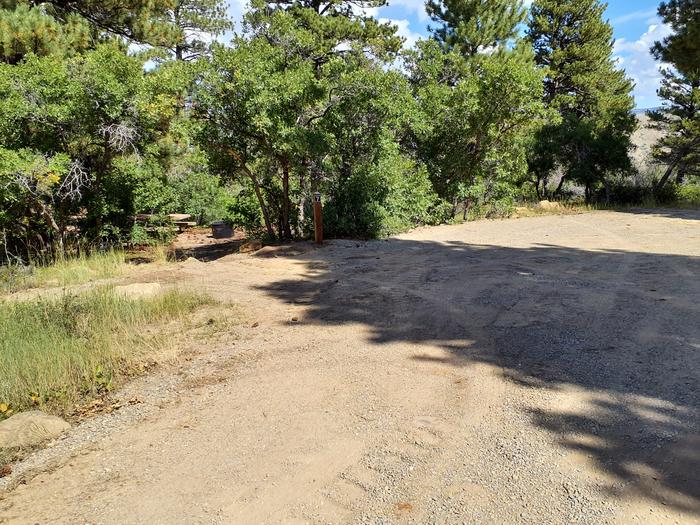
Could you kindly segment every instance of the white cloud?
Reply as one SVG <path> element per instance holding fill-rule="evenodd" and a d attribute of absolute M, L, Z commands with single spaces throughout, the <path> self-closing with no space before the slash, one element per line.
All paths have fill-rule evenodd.
<path fill-rule="evenodd" d="M 409 15 L 415 13 L 418 17 L 419 21 L 423 23 L 428 21 L 428 16 L 425 10 L 425 0 L 389 0 L 388 6 L 395 6 L 403 8 Z"/>
<path fill-rule="evenodd" d="M 614 47 L 615 58 L 628 75 L 635 83 L 634 95 L 637 107 L 644 108 L 657 106 L 659 102 L 656 91 L 659 86 L 661 78 L 659 70 L 662 65 L 651 56 L 650 49 L 655 42 L 662 39 L 670 34 L 671 30 L 669 26 L 657 22 L 649 26 L 646 32 L 635 41 L 628 41 L 624 39 L 617 40 Z"/>
<path fill-rule="evenodd" d="M 406 19 L 396 19 L 380 18 L 378 22 L 385 23 L 390 23 L 395 26 L 397 26 L 397 34 L 405 39 L 404 47 L 407 48 L 413 47 L 417 40 L 423 36 L 419 33 L 415 32 L 410 29 L 410 22 Z"/>
<path fill-rule="evenodd" d="M 648 20 L 653 19 L 656 15 L 656 9 L 646 9 L 632 12 L 625 15 L 619 16 L 615 18 L 610 21 L 614 26 L 623 24 L 631 21 L 644 20 Z"/>

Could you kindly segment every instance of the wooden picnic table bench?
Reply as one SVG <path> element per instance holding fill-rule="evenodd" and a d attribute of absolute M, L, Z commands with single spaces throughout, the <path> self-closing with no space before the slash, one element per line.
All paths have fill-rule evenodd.
<path fill-rule="evenodd" d="M 181 214 L 175 213 L 173 214 L 168 214 L 167 217 L 178 230 L 180 232 L 197 225 L 197 221 L 191 221 L 192 215 L 190 214 Z M 155 219 L 160 219 L 163 217 L 153 214 L 137 214 L 133 216 L 134 221 L 138 222 L 147 223 Z M 149 229 L 147 226 L 147 232 Z"/>

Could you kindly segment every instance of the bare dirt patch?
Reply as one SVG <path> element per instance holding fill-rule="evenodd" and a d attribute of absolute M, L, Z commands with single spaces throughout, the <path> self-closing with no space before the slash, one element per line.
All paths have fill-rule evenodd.
<path fill-rule="evenodd" d="M 24 471 L 27 481 L 0 500 L 0 522 L 19 523 L 695 523 L 700 520 L 700 459 L 698 452 L 700 381 L 700 211 L 606 212 L 473 223 L 420 230 L 379 242 L 333 241 L 321 248 L 275 249 L 269 256 L 229 255 L 204 264 L 177 264 L 167 281 L 237 303 L 247 316 L 235 339 L 210 342 L 205 332 L 188 360 L 133 382 L 123 396 L 137 395 L 142 402 L 81 424 L 57 445 L 63 452 L 42 463 L 36 458 L 30 476 L 20 463 L 0 482 L 10 487 Z"/>

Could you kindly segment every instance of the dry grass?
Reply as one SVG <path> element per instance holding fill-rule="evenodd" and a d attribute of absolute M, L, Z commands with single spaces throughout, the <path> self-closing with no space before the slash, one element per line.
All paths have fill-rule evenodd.
<path fill-rule="evenodd" d="M 119 250 L 110 250 L 64 257 L 49 264 L 38 262 L 28 266 L 8 266 L 0 267 L 0 291 L 13 292 L 26 289 L 42 287 L 59 287 L 82 284 L 90 282 L 121 277 L 134 268 L 130 261 L 136 260 L 159 264 L 166 263 L 170 255 L 168 246 L 154 246 L 135 254 Z"/>
<path fill-rule="evenodd" d="M 170 291 L 148 299 L 130 299 L 118 296 L 111 287 L 102 287 L 77 295 L 66 294 L 58 298 L 41 298 L 28 301 L 0 301 L 0 409 L 5 408 L 4 413 L 37 407 L 60 413 L 66 412 L 80 400 L 88 396 L 98 396 L 111 390 L 120 378 L 138 371 L 138 366 L 149 356 L 156 354 L 167 342 L 163 329 L 166 323 L 184 323 L 193 310 L 212 301 L 203 296 L 176 291 Z"/>

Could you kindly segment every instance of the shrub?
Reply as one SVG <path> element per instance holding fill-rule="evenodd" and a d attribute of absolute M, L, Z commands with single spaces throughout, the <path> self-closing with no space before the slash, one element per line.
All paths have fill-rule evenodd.
<path fill-rule="evenodd" d="M 679 204 L 691 206 L 700 206 L 700 184 L 683 184 L 675 187 L 675 192 L 676 198 Z"/>
<path fill-rule="evenodd" d="M 225 220 L 232 228 L 244 228 L 249 235 L 257 235 L 260 231 L 262 227 L 262 215 L 259 204 L 255 196 L 249 194 L 244 191 L 236 195 L 228 198 L 225 205 Z"/>
<path fill-rule="evenodd" d="M 326 205 L 324 215 L 324 228 L 327 235 L 331 237 L 347 236 L 352 237 L 372 238 L 392 234 L 422 224 L 435 224 L 446 220 L 449 214 L 449 206 L 434 193 L 425 167 L 400 153 L 394 144 L 385 145 L 379 160 L 371 166 L 362 168 L 345 179 L 339 178 L 330 190 L 329 200 Z"/>

